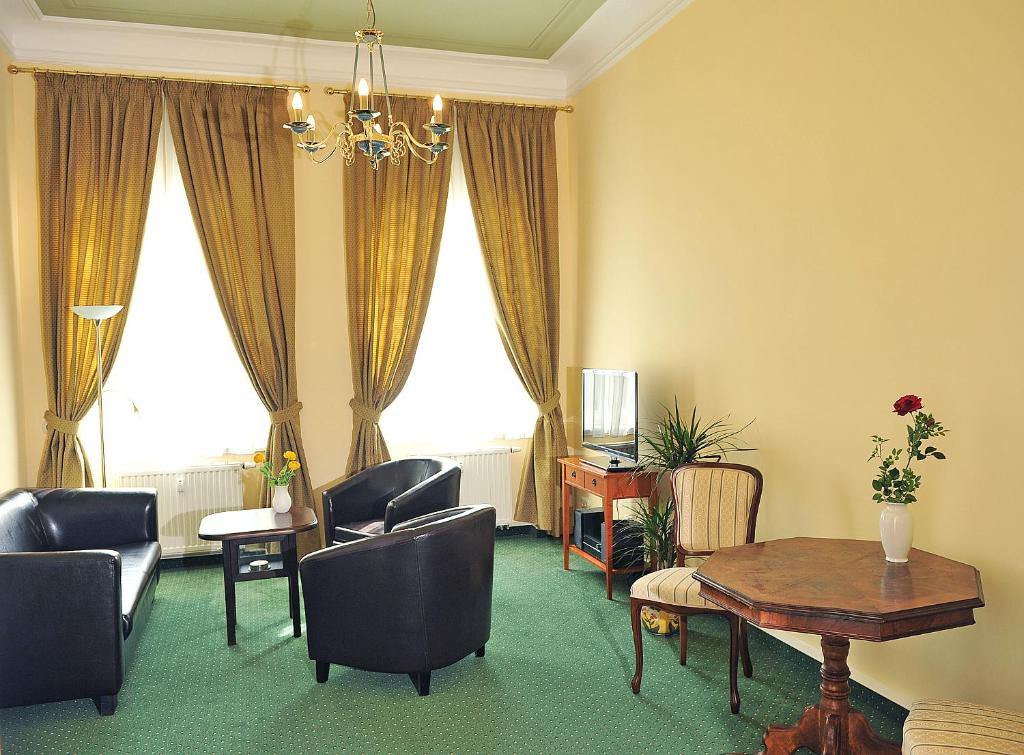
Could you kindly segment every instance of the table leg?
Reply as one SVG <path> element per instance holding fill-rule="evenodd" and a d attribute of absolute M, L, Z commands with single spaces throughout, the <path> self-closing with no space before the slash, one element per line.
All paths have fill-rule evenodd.
<path fill-rule="evenodd" d="M 563 481 L 562 484 L 562 528 L 563 550 L 563 566 L 564 570 L 569 570 L 569 546 L 570 530 L 571 490 L 570 486 Z"/>
<path fill-rule="evenodd" d="M 238 549 L 236 543 L 230 541 L 223 541 L 222 547 L 224 576 L 224 586 L 227 634 L 227 641 L 229 646 L 234 646 L 236 642 L 236 612 L 235 589 L 235 578 L 238 568 Z"/>
<path fill-rule="evenodd" d="M 301 620 L 299 602 L 298 569 L 295 535 L 289 535 L 282 541 L 282 552 L 284 564 L 287 574 L 289 589 L 289 602 L 290 614 L 293 624 L 293 637 L 301 637 Z"/>
<path fill-rule="evenodd" d="M 605 565 L 606 589 L 606 599 L 612 600 L 613 569 L 614 557 L 613 551 L 614 535 L 614 517 L 613 500 L 606 496 L 603 498 L 606 554 Z"/>
<path fill-rule="evenodd" d="M 821 669 L 820 702 L 807 708 L 797 724 L 789 727 L 770 726 L 764 737 L 765 755 L 789 755 L 802 747 L 824 755 L 900 755 L 900 745 L 880 738 L 871 728 L 865 716 L 849 706 L 849 669 L 847 662 L 850 641 L 844 637 L 823 636 L 821 641 L 824 659 Z"/>

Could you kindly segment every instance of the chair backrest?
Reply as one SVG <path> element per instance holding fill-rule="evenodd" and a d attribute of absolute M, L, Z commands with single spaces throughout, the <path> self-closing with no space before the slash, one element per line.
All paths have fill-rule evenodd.
<path fill-rule="evenodd" d="M 754 467 L 725 463 L 695 463 L 681 466 L 672 471 L 671 482 L 675 504 L 676 524 L 677 564 L 685 566 L 696 566 L 718 548 L 753 542 L 758 508 L 763 486 L 762 474 Z"/>
<path fill-rule="evenodd" d="M 39 515 L 37 501 L 34 495 L 26 490 L 13 490 L 0 497 L 0 553 L 48 551 L 48 545 Z"/>

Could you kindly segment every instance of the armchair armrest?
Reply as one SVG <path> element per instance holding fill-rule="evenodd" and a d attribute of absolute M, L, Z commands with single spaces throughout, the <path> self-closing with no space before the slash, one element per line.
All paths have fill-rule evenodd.
<path fill-rule="evenodd" d="M 130 542 L 153 541 L 158 540 L 157 507 L 157 495 L 154 489 L 58 489 L 33 490 L 38 503 L 38 511 L 50 545 L 55 550 L 74 550 L 108 548 Z"/>
<path fill-rule="evenodd" d="M 305 607 L 309 657 L 371 669 L 393 650 L 381 637 L 379 618 L 386 617 L 400 624 L 419 616 L 420 594 L 416 548 L 413 531 L 378 536 L 333 546 L 307 555 L 300 562 L 301 585 Z M 402 653 L 414 652 L 414 642 L 402 647 Z"/>
<path fill-rule="evenodd" d="M 335 527 L 333 532 L 329 533 L 329 540 L 335 543 L 344 543 L 355 542 L 372 537 L 372 535 L 342 527 Z"/>
<path fill-rule="evenodd" d="M 117 694 L 123 679 L 123 634 L 121 596 L 121 561 L 117 553 L 103 549 L 65 552 L 0 553 L 0 631 L 0 705 L 17 705 L 80 697 Z"/>
<path fill-rule="evenodd" d="M 343 481 L 322 491 L 322 499 L 325 522 L 325 531 L 330 533 L 339 523 L 383 518 L 383 511 L 387 501 L 380 500 L 379 492 L 361 491 L 362 487 L 368 488 L 371 476 L 375 473 L 375 468 L 371 467 L 362 471 Z"/>
<path fill-rule="evenodd" d="M 459 490 L 461 479 L 461 468 L 455 466 L 438 475 L 428 478 L 391 500 L 388 505 L 384 516 L 385 522 L 385 532 L 390 532 L 400 523 L 430 513 L 455 507 L 459 505 Z"/>

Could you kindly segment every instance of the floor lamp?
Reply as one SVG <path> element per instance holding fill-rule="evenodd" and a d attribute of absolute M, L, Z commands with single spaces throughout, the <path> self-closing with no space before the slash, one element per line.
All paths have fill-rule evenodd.
<path fill-rule="evenodd" d="M 104 431 L 103 388 L 104 382 L 100 322 L 111 318 L 117 314 L 123 309 L 123 305 L 77 305 L 72 307 L 72 311 L 78 316 L 94 323 L 95 331 L 97 362 L 97 387 L 99 414 L 100 447 L 101 465 L 101 486 L 105 488 L 107 484 L 106 473 Z"/>

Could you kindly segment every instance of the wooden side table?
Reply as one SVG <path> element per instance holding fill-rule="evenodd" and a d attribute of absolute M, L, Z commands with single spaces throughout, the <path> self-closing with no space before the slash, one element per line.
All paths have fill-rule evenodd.
<path fill-rule="evenodd" d="M 656 473 L 611 472 L 586 464 L 580 456 L 562 458 L 558 460 L 562 468 L 562 517 L 563 565 L 565 570 L 569 570 L 569 554 L 572 553 L 595 565 L 606 574 L 606 598 L 612 600 L 612 579 L 615 574 L 642 572 L 643 566 L 617 568 L 613 566 L 614 515 L 613 506 L 615 500 L 627 498 L 648 498 L 651 506 L 656 504 Z M 601 497 L 603 506 L 603 517 L 607 542 L 604 561 L 578 548 L 570 542 L 571 502 L 571 492 L 573 488 L 591 493 Z"/>
<path fill-rule="evenodd" d="M 286 514 L 277 514 L 270 508 L 251 509 L 216 513 L 205 517 L 201 521 L 198 535 L 201 540 L 222 541 L 227 637 L 229 647 L 236 644 L 236 616 L 235 583 L 260 579 L 287 577 L 289 587 L 289 614 L 293 622 L 293 637 L 301 637 L 296 534 L 317 527 L 317 520 L 312 510 L 305 507 L 294 507 Z M 243 544 L 281 542 L 281 559 L 271 559 L 271 569 L 253 572 L 248 565 L 239 565 L 239 549 Z"/>
<path fill-rule="evenodd" d="M 788 755 L 803 747 L 822 755 L 899 755 L 901 747 L 876 735 L 864 714 L 850 707 L 848 654 L 851 639 L 883 641 L 974 624 L 973 610 L 984 605 L 980 576 L 975 567 L 914 549 L 907 564 L 886 563 L 880 542 L 870 541 L 793 538 L 720 549 L 693 574 L 702 587 L 699 595 L 760 627 L 820 634 L 824 660 L 821 669 L 820 702 L 807 708 L 797 724 L 784 727 L 770 726 L 764 737 L 766 755 Z"/>

